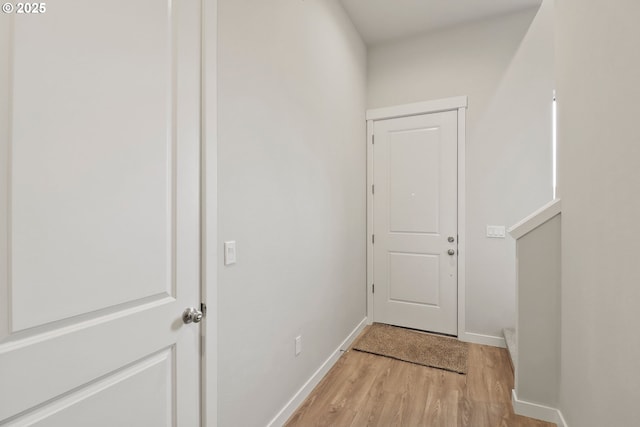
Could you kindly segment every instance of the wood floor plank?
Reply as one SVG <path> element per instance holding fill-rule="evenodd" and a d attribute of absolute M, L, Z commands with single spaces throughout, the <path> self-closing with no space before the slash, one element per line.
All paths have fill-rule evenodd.
<path fill-rule="evenodd" d="M 471 345 L 469 351 L 469 365 L 474 367 L 468 371 L 467 380 L 466 397 L 472 400 L 489 402 L 494 403 L 511 403 L 511 390 L 513 387 L 513 377 L 510 373 L 510 369 L 505 369 L 506 360 L 501 355 L 506 350 L 494 347 L 475 345 Z"/>
<path fill-rule="evenodd" d="M 345 352 L 334 366 L 287 422 L 286 427 L 310 427 L 329 426 L 340 427 L 391 426 L 414 427 L 424 426 L 439 427 L 552 427 L 554 424 L 515 415 L 511 405 L 511 390 L 513 386 L 513 377 L 506 349 L 470 344 L 468 374 L 463 375 L 352 350 Z"/>

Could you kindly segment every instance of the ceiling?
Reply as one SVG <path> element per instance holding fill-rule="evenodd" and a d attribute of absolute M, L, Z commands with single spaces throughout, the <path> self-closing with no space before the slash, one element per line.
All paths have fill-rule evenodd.
<path fill-rule="evenodd" d="M 542 0 L 340 0 L 355 25 L 366 43 L 371 45 L 428 32 L 446 27 L 539 6 Z"/>

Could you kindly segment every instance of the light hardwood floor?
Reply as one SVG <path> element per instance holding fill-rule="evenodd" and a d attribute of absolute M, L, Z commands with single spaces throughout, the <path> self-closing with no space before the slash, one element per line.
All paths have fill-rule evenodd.
<path fill-rule="evenodd" d="M 467 376 L 352 350 L 346 351 L 334 366 L 287 422 L 285 427 L 343 426 L 359 427 L 363 426 L 446 427 L 551 427 L 556 425 L 515 415 L 510 402 L 514 379 L 506 349 L 470 344 Z"/>

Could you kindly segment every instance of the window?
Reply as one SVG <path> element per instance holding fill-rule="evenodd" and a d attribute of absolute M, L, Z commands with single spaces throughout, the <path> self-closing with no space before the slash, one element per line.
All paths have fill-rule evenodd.
<path fill-rule="evenodd" d="M 556 197 L 557 183 L 557 103 L 556 99 L 555 90 L 553 91 L 552 112 L 552 183 L 553 199 L 557 198 Z"/>

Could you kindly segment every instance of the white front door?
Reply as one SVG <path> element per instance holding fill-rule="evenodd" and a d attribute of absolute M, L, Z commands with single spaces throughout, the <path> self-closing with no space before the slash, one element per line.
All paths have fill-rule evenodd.
<path fill-rule="evenodd" d="M 56 426 L 197 426 L 200 422 L 200 324 L 184 324 L 181 316 L 186 307 L 200 308 L 200 225 L 200 0 L 160 1 L 151 0 L 55 0 L 36 13 L 11 12 L 0 15 L 0 424 Z"/>
<path fill-rule="evenodd" d="M 374 121 L 373 167 L 374 187 L 373 203 L 374 241 L 373 247 L 374 316 L 375 321 L 395 325 L 453 335 L 457 335 L 457 110 L 408 117 Z"/>

